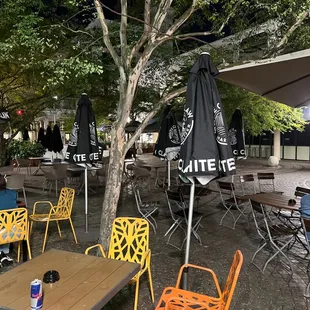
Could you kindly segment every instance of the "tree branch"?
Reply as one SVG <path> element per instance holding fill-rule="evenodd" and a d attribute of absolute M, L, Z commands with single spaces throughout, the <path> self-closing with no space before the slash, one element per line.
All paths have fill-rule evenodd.
<path fill-rule="evenodd" d="M 174 0 L 161 0 L 161 1 L 158 8 L 154 18 L 153 25 L 152 23 L 153 28 L 157 28 L 159 31 L 167 15 L 169 8 L 170 8 L 173 1 Z M 151 36 L 151 42 L 154 42 L 155 38 L 157 33 L 153 32 Z M 197 0 L 192 0 L 195 1 Z"/>
<path fill-rule="evenodd" d="M 121 64 L 120 58 L 119 57 L 110 40 L 109 33 L 109 31 L 106 19 L 101 5 L 100 0 L 94 0 L 94 2 L 99 18 L 103 33 L 103 40 L 114 61 L 118 68 L 120 68 Z"/>
<path fill-rule="evenodd" d="M 160 41 L 167 36 L 171 37 L 188 19 L 197 9 L 197 4 L 198 0 L 192 0 L 192 3 L 190 7 L 180 16 L 166 32 L 166 34 L 162 36 L 156 39 Z"/>
<path fill-rule="evenodd" d="M 126 34 L 127 28 L 127 0 L 121 0 L 121 15 L 120 34 L 121 54 L 122 63 L 125 68 L 127 68 L 127 58 L 126 60 L 127 52 L 127 32 Z"/>
<path fill-rule="evenodd" d="M 129 56 L 128 62 L 129 64 L 130 65 L 134 56 L 136 55 L 144 44 L 148 37 L 151 30 L 151 11 L 151 0 L 145 0 L 144 15 L 144 31 L 142 35 L 136 44 L 133 48 Z"/>
<path fill-rule="evenodd" d="M 186 92 L 186 86 L 185 86 L 171 92 L 165 96 L 160 99 L 154 107 L 152 111 L 148 113 L 146 117 L 139 126 L 128 142 L 126 143 L 125 148 L 125 155 L 127 152 L 133 144 L 141 134 L 148 123 L 156 114 L 162 106 L 171 100 L 185 92 Z"/>
<path fill-rule="evenodd" d="M 293 33 L 304 21 L 304 20 L 308 18 L 310 13 L 310 10 L 306 10 L 308 11 L 304 11 L 298 15 L 294 24 L 290 27 L 286 33 L 275 47 L 275 51 L 273 54 L 275 55 L 280 53 L 281 49 L 287 42 L 290 37 Z"/>

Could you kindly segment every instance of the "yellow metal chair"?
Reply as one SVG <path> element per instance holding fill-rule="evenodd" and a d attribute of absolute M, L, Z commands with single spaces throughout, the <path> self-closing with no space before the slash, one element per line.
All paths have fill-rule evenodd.
<path fill-rule="evenodd" d="M 70 223 L 75 241 L 78 244 L 73 224 L 71 219 L 71 215 L 74 199 L 75 194 L 75 190 L 67 187 L 63 187 L 60 193 L 58 204 L 54 207 L 50 201 L 39 201 L 34 204 L 33 210 L 33 214 L 29 216 L 31 222 L 30 227 L 30 234 L 31 234 L 33 222 L 46 222 L 46 226 L 43 245 L 42 249 L 42 253 L 44 252 L 46 243 L 49 224 L 52 221 L 56 221 L 57 226 L 60 237 L 61 237 L 61 232 L 59 224 L 59 221 L 68 220 Z M 49 213 L 41 214 L 43 213 L 36 213 L 36 207 L 40 204 L 49 204 L 50 208 Z"/>
<path fill-rule="evenodd" d="M 150 267 L 151 251 L 149 248 L 149 224 L 145 219 L 125 217 L 117 217 L 113 223 L 108 255 L 108 258 L 131 262 L 140 264 L 140 270 L 136 276 L 131 280 L 136 282 L 135 299 L 134 309 L 136 310 L 138 306 L 139 282 L 141 276 L 144 272 L 148 271 L 150 289 L 152 301 L 154 303 L 154 295 L 152 281 L 151 271 Z M 101 245 L 97 244 L 86 249 L 85 254 L 88 254 L 89 251 L 94 248 L 99 248 L 103 257 L 107 257 Z"/>
<path fill-rule="evenodd" d="M 27 244 L 29 259 L 31 259 L 31 253 L 29 241 L 29 233 L 28 216 L 28 212 L 26 208 L 18 208 L 14 209 L 9 209 L 0 211 L 0 245 L 2 245 L 15 242 L 19 242 L 18 246 L 17 261 L 20 262 L 20 247 L 23 240 L 27 241 Z"/>

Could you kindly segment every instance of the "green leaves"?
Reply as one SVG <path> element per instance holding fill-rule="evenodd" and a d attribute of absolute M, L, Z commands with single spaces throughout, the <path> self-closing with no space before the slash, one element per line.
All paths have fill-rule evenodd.
<path fill-rule="evenodd" d="M 219 80 L 218 84 L 225 110 L 228 123 L 233 112 L 236 108 L 240 108 L 243 115 L 245 130 L 254 136 L 262 134 L 265 131 L 270 131 L 279 130 L 283 132 L 290 131 L 294 129 L 302 131 L 307 122 L 303 118 L 303 113 L 302 109 L 296 108 L 295 109 L 283 104 L 268 100 L 265 98 L 228 84 L 220 81 Z"/>

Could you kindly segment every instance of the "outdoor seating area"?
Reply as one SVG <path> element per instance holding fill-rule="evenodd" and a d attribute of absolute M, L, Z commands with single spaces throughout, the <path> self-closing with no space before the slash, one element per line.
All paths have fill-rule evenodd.
<path fill-rule="evenodd" d="M 17 240 L 22 240 L 13 252 L 17 251 L 13 258 L 18 262 L 17 257 L 28 255 L 29 264 L 41 257 L 40 253 L 53 254 L 54 258 L 49 260 L 52 267 L 60 272 L 61 279 L 67 280 L 70 273 L 58 265 L 56 252 L 50 252 L 53 248 L 88 254 L 95 259 L 98 247 L 103 257 L 140 264 L 140 274 L 136 268 L 127 281 L 119 280 L 122 285 L 112 293 L 95 293 L 102 297 L 107 309 L 118 307 L 122 309 L 152 309 L 152 305 L 158 309 L 175 309 L 186 304 L 189 309 L 198 309 L 208 301 L 210 304 L 220 302 L 220 295 L 231 299 L 232 309 L 242 301 L 250 299 L 246 295 L 245 279 L 273 281 L 270 276 L 274 277 L 274 272 L 282 274 L 282 280 L 298 276 L 301 296 L 305 295 L 309 280 L 307 275 L 308 253 L 306 249 L 309 245 L 305 233 L 309 225 L 306 219 L 300 218 L 299 205 L 300 197 L 308 193 L 308 188 L 299 186 L 284 188 L 281 184 L 286 179 L 285 175 L 274 173 L 275 193 L 271 184 L 271 191 L 260 192 L 254 172 L 255 190 L 250 195 L 248 190 L 243 196 L 243 183 L 238 176 L 234 177 L 234 182 L 229 183 L 229 176 L 218 182 L 211 182 L 207 189 L 197 187 L 196 192 L 198 199 L 194 208 L 192 232 L 193 237 L 191 257 L 197 261 L 198 269 L 206 270 L 214 276 L 216 291 L 206 292 L 203 288 L 209 280 L 200 272 L 193 279 L 193 271 L 189 273 L 189 291 L 180 289 L 180 274 L 177 285 L 173 287 L 180 266 L 178 257 L 182 257 L 186 235 L 188 199 L 188 187 L 172 186 L 170 190 L 152 182 L 145 187 L 145 180 L 130 179 L 123 183 L 122 203 L 112 230 L 110 249 L 103 249 L 100 245 L 96 245 L 100 231 L 85 234 L 84 229 L 83 206 L 83 196 L 74 196 L 69 203 L 62 193 L 59 198 L 45 192 L 43 198 L 39 181 L 37 189 L 28 186 L 30 179 L 44 179 L 44 175 L 39 174 L 35 176 L 26 176 L 25 186 L 28 200 L 29 226 L 36 221 L 30 233 Z M 207 250 L 223 234 L 231 236 L 232 227 L 228 225 L 219 225 L 221 219 L 227 210 L 222 204 L 218 185 L 221 181 L 234 187 L 237 204 L 247 201 L 244 214 L 246 219 L 237 221 L 234 231 L 233 245 L 229 253 L 225 253 L 231 241 L 221 238 L 222 247 L 211 252 Z M 100 213 L 100 201 L 105 189 L 100 186 L 98 194 L 89 196 L 90 228 L 98 224 L 99 218 L 95 215 Z M 229 271 L 229 257 L 223 261 L 221 257 L 230 254 L 232 260 L 233 250 L 242 252 L 244 260 Z M 63 293 L 59 301 L 53 297 L 57 293 L 50 288 L 46 295 L 48 305 L 56 305 L 67 299 Z M 14 300 L 3 305 L 16 310 L 26 297 L 16 296 Z M 234 283 L 232 290 L 224 294 L 225 288 L 216 282 L 222 283 L 229 273 L 229 279 Z M 34 202 L 47 199 L 52 201 L 42 208 Z M 278 210 L 294 217 L 287 220 L 281 220 Z M 103 272 L 106 262 L 98 263 L 97 272 Z M 230 211 L 237 217 L 242 213 L 236 208 L 232 207 Z M 85 300 L 90 300 L 89 294 L 96 294 L 88 289 L 85 293 Z M 135 287 L 135 291 L 126 289 L 127 282 Z M 224 220 L 233 224 L 233 218 L 227 215 Z M 293 284 L 289 281 L 282 284 L 288 289 Z M 162 276 L 170 265 L 169 277 Z M 290 206 L 289 199 L 294 199 L 296 203 Z M 23 175 L 27 171 L 22 169 L 17 175 Z M 29 285 L 28 281 L 21 280 L 24 286 Z M 209 256 L 215 264 L 208 264 Z M 139 236 L 139 242 L 135 242 L 134 236 Z M 9 267 L 0 268 L 0 273 Z M 15 267 L 7 274 L 14 271 L 20 267 Z M 75 267 L 84 268 L 82 263 Z M 140 277 L 145 271 L 148 276 Z M 220 262 L 225 264 L 225 268 L 221 267 Z M 162 256 L 162 252 L 170 254 Z M 10 210 L 2 211 L 9 214 Z M 140 239 L 143 234 L 146 239 Z M 5 242 L 13 241 L 7 238 Z M 72 296 L 74 290 L 67 296 Z"/>

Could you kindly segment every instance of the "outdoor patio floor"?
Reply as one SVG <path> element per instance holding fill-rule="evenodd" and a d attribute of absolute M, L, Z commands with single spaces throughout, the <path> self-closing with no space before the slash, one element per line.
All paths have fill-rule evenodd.
<path fill-rule="evenodd" d="M 203 243 L 201 247 L 196 240 L 192 239 L 190 259 L 191 263 L 208 267 L 214 270 L 218 277 L 221 285 L 225 284 L 235 250 L 240 249 L 244 256 L 244 262 L 232 302 L 231 309 L 240 310 L 268 309 L 273 310 L 310 309 L 309 300 L 303 296 L 309 278 L 307 267 L 310 257 L 301 246 L 296 245 L 288 252 L 293 263 L 294 275 L 290 274 L 288 267 L 282 257 L 271 262 L 263 275 L 250 261 L 259 241 L 253 222 L 250 228 L 244 220 L 240 220 L 234 230 L 229 227 L 231 220 L 228 215 L 224 222 L 227 226 L 220 226 L 219 223 L 224 211 L 218 193 L 212 193 L 201 201 L 199 211 L 205 213 L 199 233 Z M 156 218 L 158 225 L 157 234 L 150 228 L 150 247 L 152 251 L 152 258 L 151 262 L 156 304 L 164 288 L 175 284 L 179 268 L 184 260 L 184 253 L 167 244 L 164 235 L 171 223 L 167 205 L 164 194 L 160 188 L 144 193 L 149 199 L 160 200 L 160 207 Z M 98 238 L 102 203 L 104 190 L 101 186 L 96 194 L 89 193 L 89 217 L 90 233 L 84 234 L 84 193 L 76 197 L 72 218 L 77 232 L 79 244 L 75 244 L 68 223 L 61 223 L 63 236 L 60 240 L 56 226 L 51 223 L 47 242 L 46 251 L 53 248 L 79 252 L 83 252 L 88 246 L 96 243 Z M 297 185 L 310 188 L 310 163 L 298 161 L 281 161 L 281 166 L 277 168 L 266 167 L 267 160 L 249 159 L 238 163 L 237 170 L 238 174 L 264 172 L 262 171 L 275 172 L 276 176 L 276 189 L 281 190 L 293 197 L 294 190 Z M 55 190 L 50 196 L 42 195 L 42 188 L 43 176 L 27 176 L 26 192 L 30 210 L 34 202 L 40 200 L 50 200 L 56 203 Z M 134 287 L 127 286 L 103 309 L 133 309 L 134 297 Z M 123 189 L 118 210 L 118 216 L 138 216 L 131 187 L 128 183 Z M 42 245 L 45 225 L 38 223 L 33 227 L 33 234 L 31 240 L 32 255 L 36 256 L 40 254 Z M 150 297 L 147 276 L 141 278 L 139 301 L 139 309 L 154 309 Z M 197 290 L 208 292 L 212 289 L 211 283 L 208 278 L 196 276 L 190 278 L 190 285 Z M 171 241 L 179 245 L 185 236 L 179 229 Z M 257 260 L 258 264 L 262 265 L 267 256 L 258 255 Z M 8 267 L 0 269 L 0 273 L 5 272 Z M 1 168 L 0 173 L 6 170 L 8 168 Z M 216 188 L 211 183 L 211 188 Z"/>

